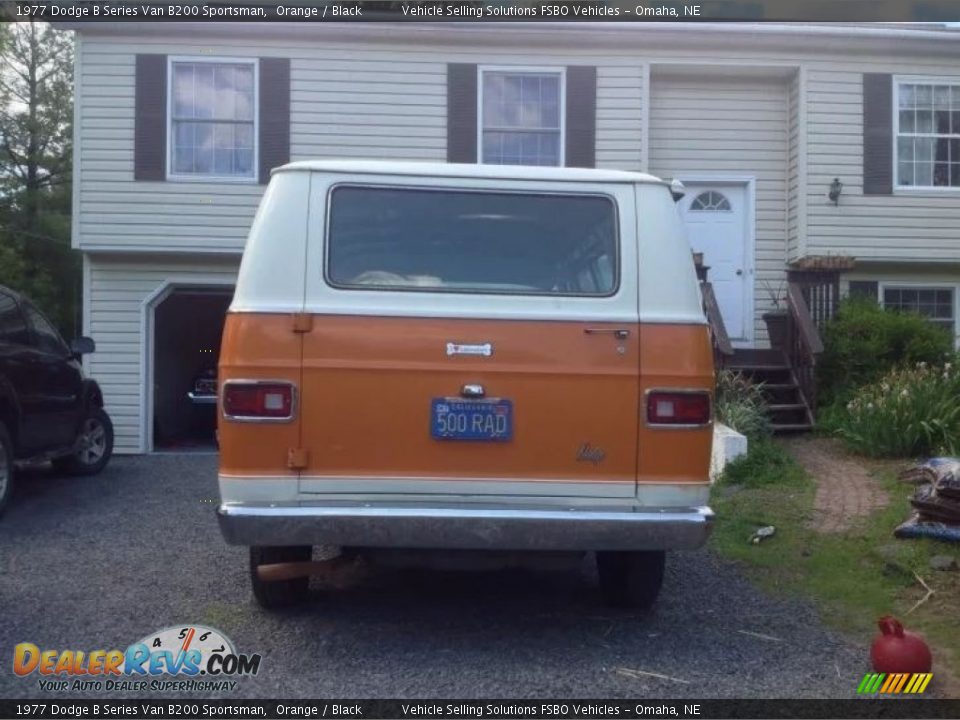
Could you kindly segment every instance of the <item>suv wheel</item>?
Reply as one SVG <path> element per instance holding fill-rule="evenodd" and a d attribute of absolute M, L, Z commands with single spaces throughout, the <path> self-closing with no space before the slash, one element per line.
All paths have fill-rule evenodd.
<path fill-rule="evenodd" d="M 646 610 L 654 604 L 661 589 L 664 574 L 665 560 L 665 551 L 653 551 L 615 552 L 596 552 L 597 566 L 601 590 L 607 604 L 616 607 Z"/>
<path fill-rule="evenodd" d="M 1 515 L 12 493 L 13 483 L 14 461 L 14 456 L 12 443 L 4 425 L 0 422 L 0 513 Z"/>
<path fill-rule="evenodd" d="M 55 468 L 74 475 L 93 475 L 99 473 L 106 465 L 112 454 L 114 435 L 112 423 L 106 412 L 102 408 L 91 406 L 80 427 L 80 432 L 76 442 L 77 448 L 73 454 L 54 461 Z"/>
<path fill-rule="evenodd" d="M 273 609 L 291 606 L 305 601 L 308 595 L 309 577 L 305 576 L 286 580 L 268 581 L 261 580 L 258 573 L 259 566 L 287 562 L 306 562 L 312 559 L 312 546 L 252 546 L 250 550 L 250 574 L 253 593 L 259 605 L 268 609 Z"/>

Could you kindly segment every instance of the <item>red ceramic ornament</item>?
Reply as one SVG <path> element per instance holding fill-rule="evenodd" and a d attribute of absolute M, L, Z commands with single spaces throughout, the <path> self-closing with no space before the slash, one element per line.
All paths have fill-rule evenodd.
<path fill-rule="evenodd" d="M 932 665 L 932 657 L 926 642 L 918 634 L 905 630 L 900 622 L 892 616 L 885 616 L 877 620 L 881 633 L 872 643 L 870 657 L 875 672 L 896 673 L 921 673 L 930 672 Z"/>

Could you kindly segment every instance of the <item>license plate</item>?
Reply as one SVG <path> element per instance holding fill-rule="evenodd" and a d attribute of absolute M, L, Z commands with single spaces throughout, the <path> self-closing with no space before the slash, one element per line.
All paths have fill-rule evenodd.
<path fill-rule="evenodd" d="M 512 439 L 512 401 L 502 399 L 479 401 L 469 401 L 446 398 L 434 398 L 431 404 L 431 434 L 434 439 L 444 440 L 495 441 L 507 441 Z"/>

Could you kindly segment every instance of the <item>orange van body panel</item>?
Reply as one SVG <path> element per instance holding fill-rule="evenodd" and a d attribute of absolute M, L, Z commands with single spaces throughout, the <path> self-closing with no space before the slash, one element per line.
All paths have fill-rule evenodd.
<path fill-rule="evenodd" d="M 646 422 L 646 393 L 652 389 L 701 389 L 713 394 L 715 382 L 712 348 L 707 325 L 678 325 L 642 324 L 640 334 L 641 358 L 640 411 L 641 419 L 639 437 L 638 479 L 640 483 L 654 483 L 707 482 L 712 448 L 713 427 L 682 428 L 649 427 Z"/>
<path fill-rule="evenodd" d="M 311 460 L 303 476 L 488 478 L 526 480 L 635 482 L 636 460 L 638 326 L 626 324 L 316 315 L 312 332 L 304 335 L 303 443 L 310 448 Z M 430 435 L 430 403 L 432 398 L 458 398 L 465 383 L 484 385 L 487 398 L 505 398 L 513 402 L 514 439 L 504 442 L 441 441 Z M 446 354 L 447 343 L 491 343 L 492 356 Z M 577 461 L 578 448 L 587 443 L 606 453 L 602 462 Z M 586 334 L 586 327 L 629 330 L 627 338 L 617 340 L 612 333 Z"/>
<path fill-rule="evenodd" d="M 223 381 L 233 379 L 281 380 L 292 382 L 299 389 L 301 375 L 301 337 L 293 332 L 293 316 L 289 314 L 255 313 L 228 313 L 222 338 L 218 375 L 221 400 Z M 222 476 L 297 476 L 298 471 L 287 467 L 288 452 L 299 445 L 299 412 L 291 422 L 234 422 L 223 419 L 222 404 L 218 407 L 218 435 L 220 455 L 220 471 Z M 299 405 L 301 398 L 297 397 L 295 403 Z"/>
<path fill-rule="evenodd" d="M 561 321 L 501 320 L 315 315 L 310 331 L 294 332 L 293 315 L 262 313 L 228 313 L 220 359 L 220 382 L 238 378 L 290 380 L 298 386 L 295 420 L 288 423 L 238 423 L 219 419 L 221 471 L 225 476 L 296 476 L 299 471 L 286 467 L 289 450 L 306 450 L 302 478 L 431 478 L 616 483 L 706 482 L 713 428 L 651 428 L 645 424 L 645 392 L 654 388 L 713 389 L 714 374 L 707 326 Z M 430 435 L 430 399 L 457 396 L 466 383 L 483 385 L 489 397 L 502 397 L 514 402 L 514 435 L 508 442 L 435 441 Z M 492 343 L 492 356 L 446 355 L 446 343 Z M 600 462 L 577 456 L 583 445 L 603 453 Z M 617 338 L 610 330 L 628 329 L 627 338 Z M 585 333 L 587 327 L 608 332 Z"/>

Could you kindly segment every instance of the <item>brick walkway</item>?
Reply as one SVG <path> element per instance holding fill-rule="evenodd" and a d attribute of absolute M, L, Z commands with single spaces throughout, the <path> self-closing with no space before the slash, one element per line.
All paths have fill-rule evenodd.
<path fill-rule="evenodd" d="M 857 520 L 887 505 L 888 498 L 885 492 L 862 465 L 845 453 L 837 441 L 809 436 L 802 436 L 789 439 L 786 444 L 787 449 L 816 481 L 817 487 L 814 503 L 814 514 L 810 525 L 816 530 L 823 533 L 834 533 L 846 530 Z"/>

